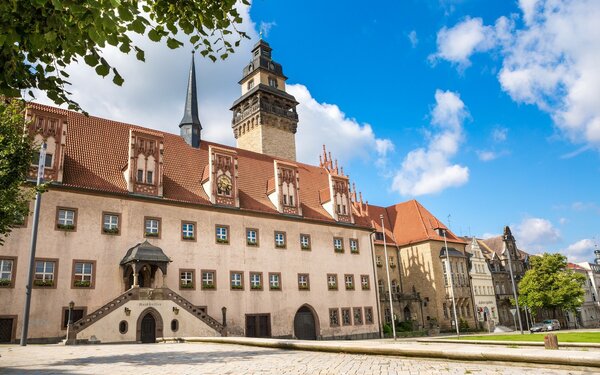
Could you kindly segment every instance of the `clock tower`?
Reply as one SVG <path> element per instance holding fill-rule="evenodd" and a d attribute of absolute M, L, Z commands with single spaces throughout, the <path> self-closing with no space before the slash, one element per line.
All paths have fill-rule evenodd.
<path fill-rule="evenodd" d="M 253 48 L 251 61 L 243 70 L 243 76 L 239 83 L 241 87 L 241 97 L 234 102 L 231 109 L 233 111 L 232 128 L 239 148 L 270 155 L 277 158 L 295 161 L 296 157 L 295 134 L 297 130 L 298 116 L 296 110 L 297 102 L 294 97 L 285 91 L 285 83 L 287 78 L 283 73 L 281 65 L 273 60 L 271 56 L 271 48 L 268 43 L 261 39 Z"/>

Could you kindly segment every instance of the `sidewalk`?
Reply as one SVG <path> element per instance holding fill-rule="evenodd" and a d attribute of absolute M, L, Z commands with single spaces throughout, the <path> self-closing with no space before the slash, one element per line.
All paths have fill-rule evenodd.
<path fill-rule="evenodd" d="M 297 350 L 374 355 L 382 355 L 425 358 L 431 358 L 464 361 L 481 361 L 508 362 L 568 366 L 583 366 L 589 368 L 600 368 L 600 351 L 593 349 L 588 351 L 580 350 L 548 350 L 530 347 L 502 347 L 484 344 L 479 345 L 451 343 L 439 343 L 412 341 L 375 340 L 347 341 L 313 341 L 235 337 L 217 337 L 211 338 L 200 337 L 194 338 L 177 339 L 178 341 L 232 344 Z"/>

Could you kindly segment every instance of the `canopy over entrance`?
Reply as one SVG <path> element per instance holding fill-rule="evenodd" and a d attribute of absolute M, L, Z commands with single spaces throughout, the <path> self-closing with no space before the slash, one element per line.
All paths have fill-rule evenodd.
<path fill-rule="evenodd" d="M 143 270 L 142 279 L 144 284 L 151 282 L 154 279 L 157 269 L 160 269 L 164 278 L 167 273 L 167 267 L 171 260 L 168 256 L 165 255 L 162 249 L 149 243 L 148 241 L 141 242 L 129 249 L 124 257 L 119 264 L 124 268 L 124 278 L 128 279 L 131 275 L 133 279 L 130 287 L 139 287 L 139 274 Z M 149 287 L 149 285 L 141 285 L 143 287 Z"/>

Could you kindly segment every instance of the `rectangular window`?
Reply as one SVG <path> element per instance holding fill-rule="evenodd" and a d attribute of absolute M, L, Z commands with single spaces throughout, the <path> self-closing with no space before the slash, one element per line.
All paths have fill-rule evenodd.
<path fill-rule="evenodd" d="M 146 182 L 148 184 L 153 184 L 153 172 L 151 171 L 147 171 L 147 175 Z"/>
<path fill-rule="evenodd" d="M 216 242 L 220 244 L 229 244 L 229 226 L 223 225 L 216 225 L 215 229 L 216 237 Z"/>
<path fill-rule="evenodd" d="M 246 230 L 247 244 L 249 246 L 258 246 L 258 230 L 253 228 L 247 228 Z"/>
<path fill-rule="evenodd" d="M 379 241 L 383 241 L 384 239 L 383 232 L 376 232 L 375 235 L 375 240 Z"/>
<path fill-rule="evenodd" d="M 357 239 L 350 239 L 349 241 L 351 253 L 356 254 L 360 253 L 359 252 L 358 241 Z"/>
<path fill-rule="evenodd" d="M 304 250 L 310 250 L 311 248 L 311 240 L 310 235 L 306 234 L 300 234 L 300 241 L 301 249 Z"/>
<path fill-rule="evenodd" d="M 383 262 L 382 261 L 381 256 L 377 255 L 376 258 L 376 264 L 378 267 L 382 267 L 383 266 Z"/>
<path fill-rule="evenodd" d="M 310 289 L 309 278 L 309 274 L 307 274 L 301 273 L 303 274 L 298 274 L 298 286 L 299 290 L 308 290 Z"/>
<path fill-rule="evenodd" d="M 334 237 L 333 242 L 335 252 L 342 252 L 344 251 L 343 244 L 343 239 L 338 237 Z"/>
<path fill-rule="evenodd" d="M 250 286 L 251 290 L 261 290 L 263 289 L 262 278 L 262 273 L 258 272 L 250 272 Z"/>
<path fill-rule="evenodd" d="M 279 273 L 269 273 L 269 286 L 270 290 L 281 290 L 281 274 Z"/>
<path fill-rule="evenodd" d="M 195 289 L 195 271 L 191 269 L 180 269 L 179 273 L 180 275 L 179 284 L 179 288 L 180 290 L 185 289 L 191 290 Z"/>
<path fill-rule="evenodd" d="M 45 168 L 52 168 L 53 156 L 52 154 L 46 153 L 44 165 Z M 32 165 L 37 166 L 39 165 L 39 162 L 40 152 L 35 152 L 32 161 Z"/>
<path fill-rule="evenodd" d="M 138 169 L 137 172 L 137 182 L 142 183 L 144 182 L 144 170 L 142 169 Z"/>
<path fill-rule="evenodd" d="M 350 274 L 346 274 L 344 277 L 346 290 L 354 290 L 354 276 Z"/>
<path fill-rule="evenodd" d="M 75 260 L 74 259 L 73 264 L 72 287 L 77 288 L 95 288 L 94 282 L 95 261 Z"/>
<path fill-rule="evenodd" d="M 145 237 L 160 238 L 160 226 L 161 220 L 160 218 L 146 217 L 144 218 L 145 228 Z"/>
<path fill-rule="evenodd" d="M 362 290 L 369 290 L 370 288 L 370 286 L 369 275 L 361 275 L 361 284 Z"/>
<path fill-rule="evenodd" d="M 270 77 L 268 79 L 269 86 L 272 87 L 276 88 L 278 87 L 276 78 Z"/>
<path fill-rule="evenodd" d="M 275 243 L 275 247 L 278 248 L 286 248 L 286 233 L 284 232 L 279 231 L 275 231 L 274 235 Z"/>
<path fill-rule="evenodd" d="M 252 79 L 253 80 L 249 80 L 247 84 L 247 89 L 249 90 L 253 88 L 254 86 L 254 80 Z"/>
<path fill-rule="evenodd" d="M 354 325 L 361 325 L 363 324 L 363 320 L 362 311 L 361 307 L 354 307 L 353 310 Z"/>
<path fill-rule="evenodd" d="M 64 208 L 58 207 L 57 212 L 56 229 L 61 230 L 75 230 L 76 226 L 76 216 L 77 210 L 73 208 Z"/>
<path fill-rule="evenodd" d="M 243 290 L 243 272 L 241 271 L 231 271 L 230 274 L 230 286 L 232 290 Z"/>
<path fill-rule="evenodd" d="M 56 277 L 57 260 L 39 259 L 35 261 L 35 271 L 33 283 L 34 287 L 45 287 L 56 288 Z"/>
<path fill-rule="evenodd" d="M 120 214 L 103 212 L 102 233 L 107 234 L 119 234 L 119 230 Z"/>
<path fill-rule="evenodd" d="M 204 290 L 212 290 L 216 289 L 216 271 L 214 270 L 201 270 L 202 282 L 201 289 Z"/>
<path fill-rule="evenodd" d="M 372 307 L 366 307 L 364 308 L 365 316 L 365 323 L 368 324 L 373 324 L 374 322 L 373 310 Z"/>
<path fill-rule="evenodd" d="M 74 307 L 71 311 L 71 322 L 74 324 L 81 319 L 86 315 L 86 310 L 88 310 L 84 307 Z M 66 306 L 62 308 L 63 315 L 62 318 L 62 324 L 61 328 L 66 331 L 69 320 L 69 308 Z"/>
<path fill-rule="evenodd" d="M 350 325 L 352 324 L 351 309 L 349 308 L 342 308 L 341 310 L 342 320 L 342 324 L 345 326 Z"/>
<path fill-rule="evenodd" d="M 395 258 L 392 256 L 390 256 L 389 259 L 389 266 L 392 268 L 396 267 Z"/>
<path fill-rule="evenodd" d="M 182 221 L 181 226 L 181 230 L 182 240 L 191 241 L 195 241 L 196 239 L 195 231 L 196 227 L 196 223 L 194 222 L 186 221 Z"/>
<path fill-rule="evenodd" d="M 337 308 L 330 308 L 329 310 L 329 314 L 330 326 L 332 327 L 336 327 L 340 325 L 339 320 L 339 309 Z"/>
<path fill-rule="evenodd" d="M 327 274 L 327 279 L 328 289 L 331 290 L 337 290 L 338 288 L 337 278 L 337 274 Z"/>
<path fill-rule="evenodd" d="M 16 269 L 15 264 L 16 263 L 15 259 L 2 258 L 0 261 L 0 287 L 14 287 L 14 273 Z"/>

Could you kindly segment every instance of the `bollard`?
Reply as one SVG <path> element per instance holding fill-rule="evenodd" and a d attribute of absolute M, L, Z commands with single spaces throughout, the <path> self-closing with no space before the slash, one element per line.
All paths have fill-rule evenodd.
<path fill-rule="evenodd" d="M 545 349 L 556 350 L 558 350 L 558 339 L 556 335 L 554 334 L 548 334 L 544 336 L 544 343 Z"/>

